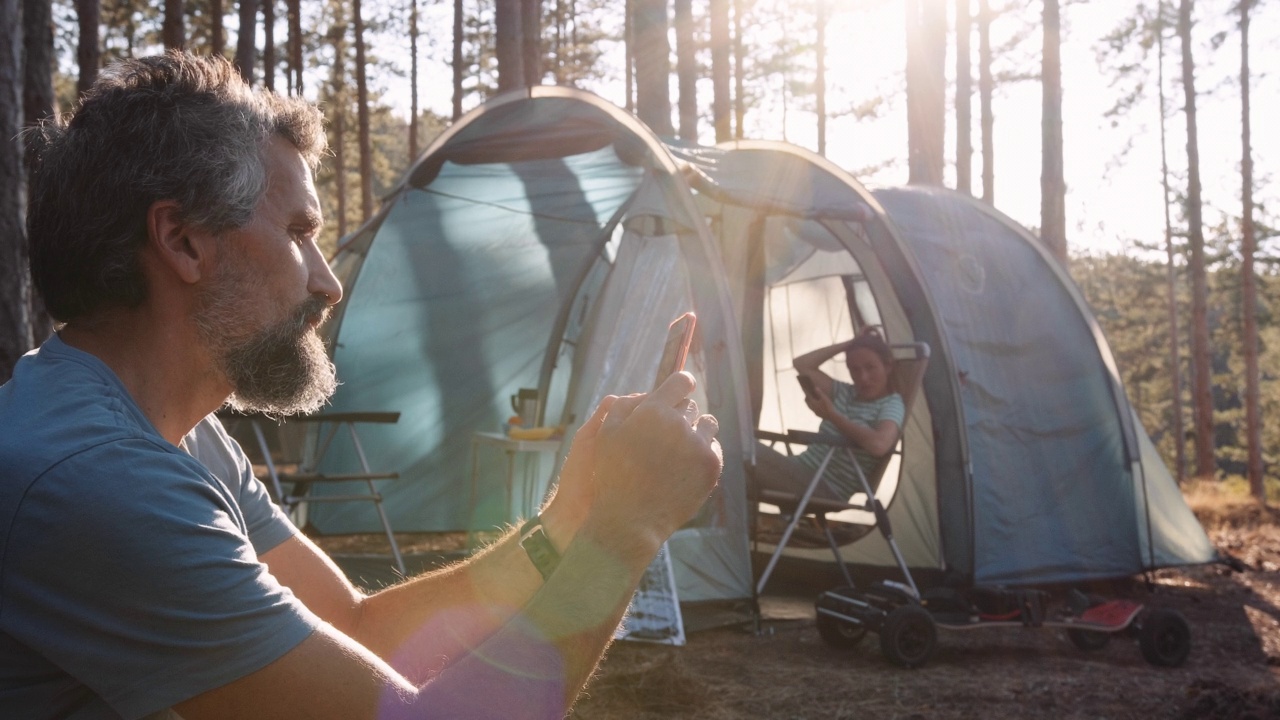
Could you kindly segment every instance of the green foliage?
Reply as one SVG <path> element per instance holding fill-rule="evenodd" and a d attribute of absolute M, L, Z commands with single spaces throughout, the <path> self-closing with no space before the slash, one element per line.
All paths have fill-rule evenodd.
<path fill-rule="evenodd" d="M 1075 257 L 1070 269 L 1105 332 L 1129 398 L 1168 466 L 1173 469 L 1177 439 L 1174 426 L 1166 263 L 1134 254 L 1121 253 Z M 1239 260 L 1231 250 L 1237 245 L 1225 223 L 1209 231 L 1212 241 L 1209 281 L 1209 319 L 1211 338 L 1216 453 L 1221 471 L 1243 475 L 1247 453 L 1243 410 L 1244 372 L 1241 337 Z M 1274 320 L 1280 307 L 1280 273 L 1273 267 L 1262 267 L 1258 275 L 1262 436 L 1263 458 L 1271 477 L 1276 480 L 1275 466 L 1280 460 L 1280 328 Z M 1184 276 L 1185 266 L 1177 267 L 1177 307 L 1181 341 L 1179 369 L 1182 379 L 1184 433 L 1191 430 L 1188 335 L 1189 297 Z M 1188 458 L 1193 448 L 1184 440 Z"/>

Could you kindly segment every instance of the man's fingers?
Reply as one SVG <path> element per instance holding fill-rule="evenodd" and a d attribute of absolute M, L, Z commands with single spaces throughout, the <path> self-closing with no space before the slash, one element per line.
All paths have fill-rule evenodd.
<path fill-rule="evenodd" d="M 634 394 L 614 398 L 602 423 L 602 427 L 613 427 L 619 425 L 628 418 L 639 404 L 647 397 L 643 394 Z"/>
<path fill-rule="evenodd" d="M 657 388 L 648 396 L 667 407 L 680 407 L 682 401 L 692 393 L 696 386 L 696 382 L 691 374 L 685 371 L 681 371 L 671 375 Z"/>
<path fill-rule="evenodd" d="M 575 439 L 581 437 L 590 438 L 596 435 L 613 405 L 619 398 L 613 395 L 608 395 L 603 398 L 592 415 L 581 427 L 575 437 Z"/>
<path fill-rule="evenodd" d="M 711 415 L 700 415 L 694 425 L 694 430 L 704 441 L 709 442 L 715 439 L 719 428 L 717 419 Z"/>

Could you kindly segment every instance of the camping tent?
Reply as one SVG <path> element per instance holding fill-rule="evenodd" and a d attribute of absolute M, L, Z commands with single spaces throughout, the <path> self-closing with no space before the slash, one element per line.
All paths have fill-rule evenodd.
<path fill-rule="evenodd" d="M 704 405 L 721 417 L 727 464 L 722 489 L 696 523 L 679 534 L 673 548 L 681 600 L 744 598 L 750 594 L 745 485 L 739 460 L 751 462 L 753 429 L 813 429 L 789 367 L 791 356 L 845 338 L 864 324 L 883 325 L 891 342 L 924 341 L 934 350 L 922 393 L 905 425 L 902 461 L 877 488 L 910 566 L 976 583 L 1049 583 L 1128 575 L 1148 568 L 1210 561 L 1214 553 L 1127 403 L 1105 341 L 1072 282 L 1026 231 L 992 209 L 946 190 L 905 189 L 869 193 L 847 174 L 814 154 L 780 143 L 741 143 L 719 148 L 664 146 L 633 118 L 592 96 L 564 89 L 535 88 L 499 97 L 463 118 L 429 148 L 373 221 L 345 243 L 334 263 L 348 292 L 330 329 L 342 386 L 334 401 L 338 409 L 391 409 L 403 412 L 401 423 L 372 436 L 368 450 L 409 479 L 387 493 L 394 524 L 402 530 L 457 530 L 475 521 L 467 502 L 471 433 L 500 427 L 509 395 L 522 385 L 540 388 L 551 424 L 582 416 L 606 392 L 644 389 L 651 378 L 665 321 L 690 306 L 700 314 L 701 345 L 694 359 Z M 890 567 L 892 558 L 876 533 L 852 533 L 844 555 L 856 565 Z M 368 529 L 370 516 L 337 507 L 317 510 L 312 521 L 324 532 Z M 798 550 L 791 557 L 829 558 L 829 550 Z M 843 519 L 866 528 L 871 518 L 854 513 Z"/>
<path fill-rule="evenodd" d="M 661 142 L 633 117 L 589 94 L 544 87 L 500 97 L 468 114 L 428 148 L 374 220 L 343 244 L 333 263 L 347 293 L 328 328 L 341 385 L 333 400 L 335 410 L 397 409 L 402 416 L 395 426 L 370 428 L 361 440 L 378 467 L 397 470 L 405 480 L 387 485 L 385 503 L 394 527 L 402 531 L 448 531 L 490 526 L 514 519 L 484 501 L 503 495 L 488 471 L 476 474 L 483 487 L 471 488 L 473 461 L 486 461 L 472 446 L 473 433 L 500 430 L 511 411 L 507 399 L 523 387 L 541 389 L 543 422 L 551 426 L 585 419 L 604 394 L 646 391 L 652 385 L 669 320 L 688 309 L 698 313 L 698 336 L 688 365 L 701 384 L 694 399 L 720 420 L 720 439 L 729 462 L 713 501 L 669 543 L 682 601 L 749 599 L 751 583 L 742 454 L 751 450 L 742 355 L 721 266 L 693 197 Z M 314 507 L 308 519 L 323 533 L 374 529 L 367 504 Z M 339 472 L 355 460 L 337 451 L 328 470 Z M 532 475 L 545 479 L 553 473 L 548 461 Z"/>

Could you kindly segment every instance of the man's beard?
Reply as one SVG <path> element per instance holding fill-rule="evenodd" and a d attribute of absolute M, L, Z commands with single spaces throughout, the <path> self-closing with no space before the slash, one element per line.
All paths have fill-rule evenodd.
<path fill-rule="evenodd" d="M 223 279 L 205 298 L 197 322 L 221 372 L 233 389 L 225 404 L 235 411 L 282 416 L 313 413 L 321 409 L 337 387 L 336 370 L 310 321 L 325 314 L 328 306 L 324 297 L 312 296 L 285 319 L 249 334 L 243 331 L 249 324 L 245 298 L 241 291 L 247 288 L 241 277 Z"/>

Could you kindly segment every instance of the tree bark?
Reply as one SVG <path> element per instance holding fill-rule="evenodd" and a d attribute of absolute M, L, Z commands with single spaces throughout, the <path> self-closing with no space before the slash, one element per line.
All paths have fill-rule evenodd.
<path fill-rule="evenodd" d="M 334 100 L 333 125 L 334 138 L 333 147 L 335 171 L 335 189 L 338 223 L 338 238 L 346 237 L 347 231 L 347 172 L 345 146 L 345 121 L 350 109 L 347 97 L 345 66 L 347 52 L 345 43 L 347 30 L 341 4 L 337 4 L 337 15 L 332 33 L 332 38 L 334 49 L 334 63 L 332 71 L 333 96 Z"/>
<path fill-rule="evenodd" d="M 971 37 L 972 29 L 971 0 L 956 0 L 955 8 L 956 24 L 956 85 L 955 104 L 956 126 L 956 190 L 967 195 L 972 195 L 972 139 L 971 116 L 972 94 Z"/>
<path fill-rule="evenodd" d="M 22 143 L 15 141 L 23 122 L 23 0 L 0 0 L 0 140 L 0 218 L 0 384 L 8 380 L 18 359 L 31 347 L 30 310 L 30 290 L 25 230 L 26 182 Z"/>
<path fill-rule="evenodd" d="M 223 55 L 225 51 L 224 8 L 222 0 L 209 0 L 209 7 L 210 33 L 211 54 L 217 56 Z"/>
<path fill-rule="evenodd" d="M 495 52 L 498 69 L 498 92 L 504 92 L 523 87 L 525 79 L 523 65 L 523 33 L 521 27 L 522 13 L 521 0 L 495 0 Z"/>
<path fill-rule="evenodd" d="M 994 205 L 994 142 L 993 138 L 994 120 L 992 105 L 994 82 L 991 69 L 992 55 L 990 40 L 990 30 L 992 14 L 988 0 L 979 0 L 978 30 L 979 40 L 979 82 L 982 170 L 982 199 L 990 205 Z"/>
<path fill-rule="evenodd" d="M 1162 0 L 1157 8 L 1159 16 L 1157 34 L 1158 64 L 1158 88 L 1160 120 L 1161 166 L 1164 209 L 1168 315 L 1170 331 L 1170 364 L 1172 408 L 1175 443 L 1175 478 L 1180 485 L 1184 480 L 1186 472 L 1185 444 L 1186 440 L 1183 406 L 1181 347 L 1177 293 L 1176 253 L 1173 238 L 1173 228 L 1170 209 L 1172 200 L 1167 157 L 1166 106 L 1164 66 L 1164 4 Z"/>
<path fill-rule="evenodd" d="M 670 45 L 668 39 L 668 18 L 665 0 L 633 0 L 636 68 L 637 116 L 658 135 L 669 136 L 673 134 L 669 83 L 670 71 Z"/>
<path fill-rule="evenodd" d="M 907 82 L 909 183 L 941 186 L 944 166 L 945 104 L 946 9 L 944 0 L 907 0 L 907 63 L 906 72 Z"/>
<path fill-rule="evenodd" d="M 25 0 L 23 21 L 25 26 L 23 31 L 25 62 L 23 66 L 23 118 L 27 126 L 33 126 L 57 113 L 57 101 L 53 83 L 53 75 L 56 62 L 54 54 L 54 25 L 52 15 L 52 3 L 48 0 Z M 33 344 L 39 344 L 52 333 L 52 323 L 39 296 L 32 287 L 30 294 L 30 321 Z M 31 168 L 27 168 L 28 179 Z"/>
<path fill-rule="evenodd" d="M 301 95 L 303 91 L 303 74 L 302 37 L 300 17 L 300 0 L 286 0 L 288 19 L 288 43 L 290 80 L 288 84 L 290 91 L 293 95 Z"/>
<path fill-rule="evenodd" d="M 524 79 L 523 86 L 531 87 L 541 84 L 542 76 L 542 55 L 541 36 L 542 4 L 541 0 L 521 0 L 522 65 L 524 72 Z"/>
<path fill-rule="evenodd" d="M 274 37 L 275 13 L 276 0 L 262 0 L 262 10 L 264 34 L 263 59 L 263 83 L 266 90 L 274 91 L 276 60 Z"/>
<path fill-rule="evenodd" d="M 411 64 L 410 81 L 411 109 L 409 125 L 409 158 L 411 163 L 417 159 L 418 153 L 418 117 L 419 113 L 418 78 L 418 0 L 409 0 L 410 6 L 409 29 Z"/>
<path fill-rule="evenodd" d="M 1067 248 L 1065 214 L 1065 189 L 1063 147 L 1061 61 L 1061 26 L 1059 0 L 1044 0 L 1043 9 L 1042 90 L 1042 111 L 1041 240 L 1052 254 L 1065 265 L 1067 261 Z"/>
<path fill-rule="evenodd" d="M 635 48 L 634 5 L 637 0 L 624 0 L 624 89 L 625 99 L 624 108 L 629 112 L 634 112 L 635 106 Z"/>
<path fill-rule="evenodd" d="M 235 58 L 235 63 L 244 81 L 250 85 L 254 84 L 256 57 L 256 32 L 257 0 L 240 0 L 239 9 L 239 25 Z"/>
<path fill-rule="evenodd" d="M 1185 100 L 1184 111 L 1186 116 L 1188 169 L 1187 211 L 1188 223 L 1188 270 L 1191 284 L 1192 314 L 1191 328 L 1193 381 L 1192 392 L 1195 435 L 1196 476 L 1203 479 L 1212 479 L 1216 473 L 1209 337 L 1207 318 L 1207 284 L 1202 221 L 1202 207 L 1193 55 L 1191 43 L 1193 0 L 1180 0 L 1178 31 L 1181 41 L 1182 75 Z"/>
<path fill-rule="evenodd" d="M 185 44 L 184 11 L 184 5 L 183 0 L 164 0 L 164 17 L 162 27 L 162 42 L 166 50 L 182 50 Z"/>
<path fill-rule="evenodd" d="M 1251 493 L 1258 502 L 1266 503 L 1261 442 L 1259 347 L 1257 320 L 1257 292 L 1255 270 L 1256 232 L 1254 223 L 1253 166 L 1251 142 L 1249 45 L 1250 11 L 1254 0 L 1240 0 L 1241 61 L 1242 173 L 1242 267 L 1241 271 L 1242 321 L 1245 367 L 1245 389 L 1246 431 L 1248 450 L 1247 471 Z"/>
<path fill-rule="evenodd" d="M 733 15 L 734 21 L 733 47 L 734 63 L 734 137 L 740 140 L 744 138 L 745 107 L 745 48 L 742 40 L 743 34 L 743 26 L 744 0 L 732 0 L 734 11 Z"/>
<path fill-rule="evenodd" d="M 696 56 L 697 51 L 692 6 L 692 0 L 674 0 L 677 62 L 679 132 L 680 138 L 696 142 L 698 135 L 698 114 L 696 88 L 698 71 Z"/>
<path fill-rule="evenodd" d="M 826 54 L 826 28 L 827 20 L 825 0 L 817 0 L 816 12 L 815 73 L 815 99 L 817 119 L 817 151 L 819 155 L 826 156 L 826 132 L 827 128 L 825 64 Z"/>
<path fill-rule="evenodd" d="M 77 48 L 78 75 L 77 86 L 77 94 L 83 94 L 96 81 L 101 55 L 99 37 L 100 15 L 100 0 L 75 0 L 79 29 L 79 36 Z"/>
<path fill-rule="evenodd" d="M 358 137 L 360 152 L 361 208 L 362 222 L 367 222 L 373 213 L 372 174 L 372 153 L 370 137 L 370 124 L 365 45 L 363 34 L 364 28 L 361 0 L 353 0 L 352 5 L 355 51 L 357 90 Z"/>
<path fill-rule="evenodd" d="M 730 83 L 731 79 L 729 15 L 729 0 L 709 0 L 710 44 L 713 93 L 712 112 L 716 143 L 728 141 L 732 136 Z"/>
<path fill-rule="evenodd" d="M 452 119 L 456 122 L 462 115 L 463 78 L 467 69 L 464 65 L 463 45 L 464 41 L 464 13 L 463 0 L 454 0 L 453 13 L 453 33 L 452 76 L 453 83 L 452 104 Z"/>

